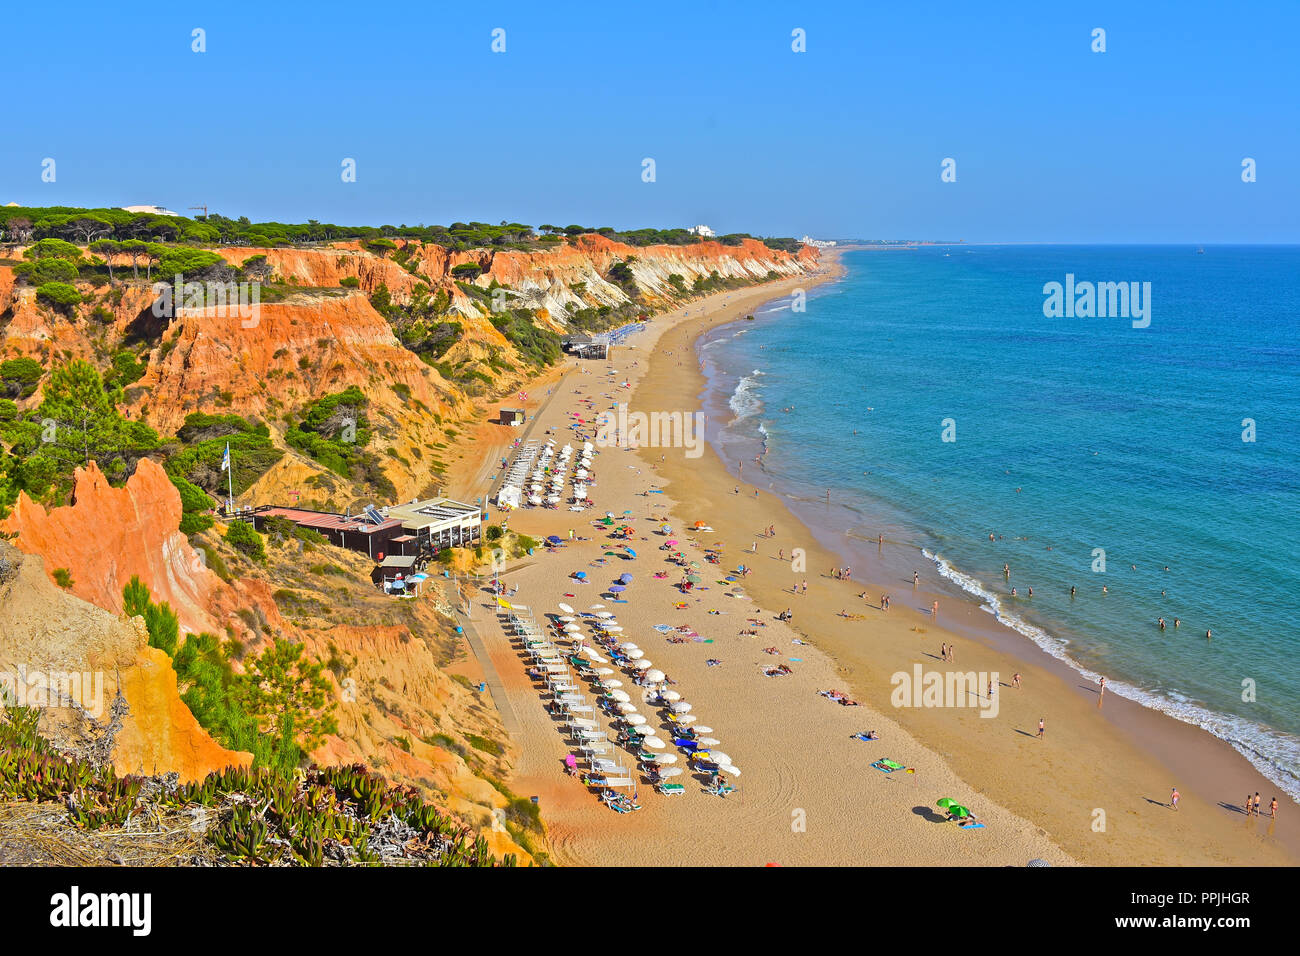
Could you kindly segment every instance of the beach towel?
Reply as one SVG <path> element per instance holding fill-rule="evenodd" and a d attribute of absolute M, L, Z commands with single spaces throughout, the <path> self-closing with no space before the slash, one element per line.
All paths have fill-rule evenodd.
<path fill-rule="evenodd" d="M 971 829 L 984 828 L 984 823 L 975 822 L 973 823 L 959 824 L 959 828 L 966 830 L 967 829 Z"/>
<path fill-rule="evenodd" d="M 871 766 L 886 773 L 891 773 L 899 770 L 906 769 L 903 765 L 886 758 L 883 758 L 871 764 Z"/>

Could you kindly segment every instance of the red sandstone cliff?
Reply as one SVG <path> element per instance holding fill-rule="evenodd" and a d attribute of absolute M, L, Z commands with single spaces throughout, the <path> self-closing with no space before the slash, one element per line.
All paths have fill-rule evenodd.
<path fill-rule="evenodd" d="M 76 470 L 72 504 L 47 510 L 21 493 L 12 514 L 0 524 L 0 530 L 18 535 L 13 542 L 22 551 L 43 556 L 47 573 L 65 567 L 73 573 L 72 593 L 86 601 L 120 615 L 123 609 L 122 591 L 133 575 L 150 584 L 156 600 L 169 602 L 178 615 L 182 628 L 194 632 L 221 630 L 207 609 L 220 581 L 204 564 L 178 528 L 182 512 L 180 496 L 160 466 L 145 458 L 123 488 L 113 488 L 94 463 Z"/>

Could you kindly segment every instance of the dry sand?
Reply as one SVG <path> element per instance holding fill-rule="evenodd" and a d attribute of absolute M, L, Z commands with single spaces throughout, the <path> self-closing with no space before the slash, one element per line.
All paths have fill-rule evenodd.
<path fill-rule="evenodd" d="M 855 569 L 853 582 L 832 581 L 827 570 L 844 562 L 795 521 L 780 499 L 737 482 L 711 448 L 691 459 L 679 448 L 628 450 L 609 446 L 595 458 L 594 508 L 581 514 L 528 508 L 510 515 L 511 529 L 534 535 L 577 533 L 590 539 L 524 561 L 502 577 L 540 617 L 563 601 L 581 610 L 596 602 L 616 611 L 624 632 L 661 668 L 742 771 L 737 792 L 724 799 L 704 794 L 699 781 L 685 773 L 686 795 L 667 797 L 640 786 L 641 811 L 616 815 L 561 769 L 571 744 L 543 706 L 544 696 L 526 675 L 523 653 L 507 638 L 490 595 L 475 597 L 473 619 L 506 699 L 497 701 L 520 756 L 510 783 L 517 793 L 538 797 L 558 862 L 570 864 L 755 864 L 1022 865 L 1036 856 L 1057 864 L 1294 864 L 1296 806 L 1286 800 L 1281 821 L 1248 820 L 1235 809 L 1249 788 L 1270 796 L 1273 788 L 1230 748 L 1199 730 L 1109 695 L 1099 708 L 1096 689 L 1016 635 L 990 631 L 974 603 L 953 596 L 923 571 L 922 585 L 870 582 L 870 569 Z M 763 302 L 820 280 L 803 279 L 718 295 L 656 319 L 607 362 L 572 363 L 551 397 L 535 386 L 529 400 L 539 409 L 530 438 L 553 427 L 562 445 L 580 398 L 593 399 L 598 412 L 632 395 L 632 411 L 694 411 L 703 387 L 692 342 L 705 329 L 752 312 Z M 927 670 L 1000 672 L 998 717 L 981 719 L 978 708 L 894 708 L 889 676 L 919 663 Z M 679 532 L 699 518 L 709 521 L 714 533 L 674 535 L 702 565 L 705 589 L 685 598 L 672 586 L 681 574 L 658 549 L 660 516 Z M 632 510 L 637 560 L 594 565 L 611 543 L 591 526 L 595 517 Z M 450 481 L 463 497 L 487 493 L 486 477 L 514 432 L 497 426 L 501 437 L 469 458 Z M 723 542 L 723 568 L 755 567 L 735 598 L 697 547 Z M 963 831 L 942 820 L 934 805 L 943 796 L 971 806 L 987 828 Z M 636 576 L 625 605 L 601 598 L 603 586 L 625 570 Z M 670 644 L 656 624 L 688 625 L 712 643 Z M 805 548 L 808 571 L 797 575 L 776 554 Z M 843 707 L 816 693 L 832 687 L 849 692 L 862 706 Z M 865 607 L 857 594 L 894 596 L 888 613 Z M 883 774 L 869 765 L 885 756 L 916 771 Z M 793 670 L 787 677 L 765 677 L 761 668 L 785 661 Z M 956 644 L 956 667 L 939 661 L 940 642 Z M 775 621 L 775 610 L 794 608 L 794 629 Z M 1166 806 L 1173 785 L 1183 793 L 1180 812 Z M 750 617 L 761 621 L 757 637 L 740 636 Z M 879 741 L 859 742 L 853 732 L 877 730 Z M 585 570 L 594 583 L 577 585 L 567 575 Z M 807 579 L 809 594 L 791 595 L 792 582 Z M 1040 715 L 1048 720 L 1045 740 L 1034 737 Z M 927 610 L 935 598 L 941 602 L 937 625 Z M 836 616 L 842 607 L 864 616 L 858 621 Z M 758 531 L 774 523 L 777 537 L 761 538 Z M 1018 690 L 1008 685 L 1017 671 L 1024 681 Z"/>

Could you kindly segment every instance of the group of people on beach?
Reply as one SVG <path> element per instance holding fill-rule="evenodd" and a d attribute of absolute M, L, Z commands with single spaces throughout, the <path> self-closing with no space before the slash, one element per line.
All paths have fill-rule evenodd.
<path fill-rule="evenodd" d="M 1260 809 L 1261 797 L 1259 792 L 1255 792 L 1253 797 L 1248 793 L 1245 803 L 1245 813 L 1249 816 L 1259 817 L 1260 813 Z M 1272 819 L 1276 819 L 1277 815 L 1278 803 L 1276 796 L 1274 796 L 1270 804 L 1270 815 Z"/>

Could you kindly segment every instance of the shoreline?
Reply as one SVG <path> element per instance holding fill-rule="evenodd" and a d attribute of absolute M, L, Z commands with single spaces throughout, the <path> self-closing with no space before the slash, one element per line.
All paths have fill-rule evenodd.
<path fill-rule="evenodd" d="M 741 480 L 747 463 L 780 499 L 806 529 L 854 569 L 880 568 L 866 584 L 885 593 L 912 586 L 911 575 L 917 568 L 935 589 L 947 591 L 950 599 L 977 603 L 986 618 L 959 630 L 966 636 L 994 642 L 1015 656 L 1063 664 L 1058 675 L 1094 683 L 1105 674 L 1108 692 L 1203 732 L 1228 746 L 1251 765 L 1284 802 L 1300 810 L 1300 784 L 1294 764 L 1288 762 L 1284 743 L 1281 756 L 1267 754 L 1249 745 L 1251 733 L 1273 731 L 1229 710 L 1217 711 L 1202 703 L 1181 705 L 1175 698 L 1142 688 L 1137 681 L 1101 668 L 1073 654 L 1075 637 L 1063 637 L 1070 629 L 1051 622 L 1037 622 L 997 597 L 995 586 L 979 579 L 938 551 L 919 517 L 873 498 L 822 500 L 812 485 L 802 486 L 788 473 L 775 478 L 766 465 L 769 436 L 723 439 L 734 421 L 753 412 L 733 409 L 729 396 L 751 376 L 741 368 L 729 369 L 712 360 L 711 346 L 745 332 L 745 322 L 733 321 L 703 329 L 694 344 L 703 368 L 701 400 L 710 420 L 709 442 L 733 477 Z M 1227 735 L 1237 725 L 1245 726 L 1244 740 Z M 765 460 L 753 465 L 748 455 L 760 450 Z M 773 310 L 768 321 L 788 321 L 779 310 Z M 877 534 L 883 530 L 885 548 L 877 548 Z M 874 608 L 877 594 L 868 595 Z"/>
<path fill-rule="evenodd" d="M 1151 771 L 1129 775 L 1130 781 L 1145 783 L 1127 797 L 1114 787 L 1090 787 L 1081 779 L 1074 782 L 1105 794 L 1113 806 L 1141 800 L 1147 808 L 1166 800 L 1170 785 L 1180 786 L 1184 811 L 1190 808 L 1189 794 L 1198 794 L 1221 844 L 1209 858 L 1200 854 L 1179 855 L 1181 840 L 1165 819 L 1158 855 L 1168 862 L 1224 862 L 1293 864 L 1300 859 L 1300 841 L 1294 828 L 1247 819 L 1239 810 L 1244 793 L 1259 791 L 1266 801 L 1277 790 L 1283 818 L 1295 818 L 1297 806 L 1226 740 L 1113 692 L 1100 709 L 1099 733 L 1084 747 L 1104 766 L 1113 767 L 1117 757 L 1135 771 L 1154 762 L 1171 782 L 1155 789 Z M 1072 723 L 1082 721 L 1098 704 L 1095 687 L 1080 683 L 1083 675 L 1071 664 L 1057 658 L 979 609 L 974 596 L 940 580 L 933 563 L 927 559 L 918 600 L 902 600 L 902 607 L 884 614 L 872 607 L 861 608 L 873 624 L 880 616 L 888 619 L 897 640 L 902 639 L 895 622 L 904 618 L 912 631 L 927 632 L 923 653 L 936 660 L 938 643 L 962 639 L 963 667 L 972 659 L 987 661 L 1007 661 L 1000 673 L 1020 673 L 1052 690 L 1046 699 L 1059 698 L 1071 706 L 1053 708 L 1060 715 L 1048 721 L 1049 734 L 1062 717 Z M 781 495 L 759 490 L 759 510 L 778 520 L 778 539 L 791 540 L 781 526 L 797 528 L 795 534 L 810 543 L 808 565 L 821 593 L 834 595 L 826 606 L 860 608 L 857 592 L 894 593 L 910 590 L 911 582 L 880 584 L 872 568 L 854 561 L 855 581 L 835 582 L 820 568 L 841 564 L 844 541 L 828 541 L 829 534 L 811 531 Z M 1027 789 L 1024 773 L 988 772 L 986 755 L 966 745 L 972 726 L 955 727 L 941 716 L 913 710 L 903 724 L 946 756 L 956 771 L 1003 805 L 1019 806 Z M 877 704 L 888 700 L 890 688 L 877 666 L 885 656 L 900 665 L 907 663 L 898 652 L 874 654 L 843 632 L 829 644 L 824 634 L 854 630 L 825 621 L 825 614 L 813 615 L 824 646 L 838 663 L 859 697 Z M 1066 850 L 1086 862 L 1158 862 L 1152 859 L 1116 859 L 1113 853 L 1094 854 L 1098 834 L 1062 813 L 1031 814 Z M 693 369 L 674 371 L 690 382 L 673 386 L 651 372 L 634 398 L 646 407 L 675 407 L 672 399 L 686 392 L 702 400 L 709 385 L 697 362 Z M 703 458 L 693 462 L 695 488 L 722 487 L 745 480 L 711 443 Z M 666 333 L 660 349 L 676 349 L 687 343 L 698 359 L 698 342 L 707 334 L 737 323 L 735 319 L 685 321 Z M 760 589 L 750 585 L 759 603 L 769 608 L 795 606 L 796 626 L 800 630 L 800 604 L 808 598 L 792 596 L 787 585 L 773 582 Z M 670 491 L 681 485 L 686 475 L 679 461 L 662 463 Z M 1074 800 L 1069 787 L 1044 787 L 1051 795 L 1035 804 Z M 928 606 L 933 599 L 942 601 L 938 627 L 931 621 Z M 1036 728 L 1037 717 L 1021 716 L 1021 722 Z M 752 505 L 751 484 L 740 497 Z M 1044 777 L 1058 775 L 1055 769 L 1044 765 Z M 712 403 L 725 405 L 726 397 L 714 394 Z M 965 650 L 965 641 L 980 646 L 977 652 Z M 1092 800 L 1092 808 L 1105 808 L 1105 802 Z M 1006 696 L 1022 696 L 1022 690 L 1012 690 Z M 1274 859 L 1266 861 L 1253 848 Z"/>

